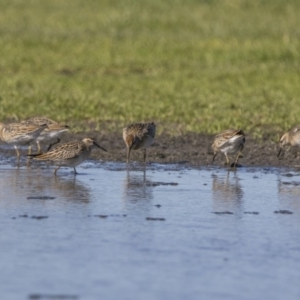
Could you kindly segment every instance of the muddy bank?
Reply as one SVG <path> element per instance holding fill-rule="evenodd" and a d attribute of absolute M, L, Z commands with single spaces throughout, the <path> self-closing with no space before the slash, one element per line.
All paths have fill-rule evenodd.
<path fill-rule="evenodd" d="M 175 137 L 165 134 L 157 136 L 154 143 L 147 151 L 148 161 L 159 163 L 173 163 L 188 164 L 192 166 L 204 165 L 205 166 L 212 165 L 212 159 L 213 153 L 211 147 L 213 142 L 214 136 L 194 133 L 190 133 Z M 300 158 L 296 159 L 297 149 L 291 149 L 285 152 L 284 157 L 278 159 L 277 155 L 279 148 L 277 144 L 269 140 L 258 141 L 247 135 L 243 156 L 240 160 L 240 164 L 244 166 L 262 166 L 283 167 L 300 165 Z M 108 154 L 101 151 L 94 152 L 94 157 L 100 159 L 112 161 L 125 161 L 126 155 L 126 151 L 124 142 L 120 133 L 108 134 L 102 134 L 90 132 L 90 135 L 97 137 L 100 144 L 108 149 Z M 144 154 L 140 151 L 132 151 L 131 159 L 137 161 L 142 161 Z M 221 166 L 224 164 L 225 158 L 223 154 L 218 154 L 213 164 Z M 77 134 L 77 138 L 87 135 L 85 134 Z"/>
<path fill-rule="evenodd" d="M 193 133 L 188 133 L 183 135 L 173 136 L 166 134 L 157 135 L 154 143 L 151 147 L 147 149 L 147 161 L 157 163 L 168 163 L 193 166 L 193 167 L 214 165 L 223 167 L 225 159 L 224 155 L 218 154 L 214 163 L 212 163 L 212 157 L 213 155 L 211 147 L 214 137 L 213 135 L 209 135 Z M 292 148 L 288 151 L 285 151 L 284 156 L 279 159 L 277 157 L 278 149 L 278 144 L 269 140 L 256 140 L 250 136 L 247 136 L 243 156 L 239 162 L 242 166 L 287 167 L 297 167 L 300 163 L 300 157 L 296 158 L 297 152 L 297 148 Z M 108 150 L 107 153 L 97 149 L 93 151 L 92 158 L 106 161 L 125 162 L 126 158 L 126 148 L 122 137 L 122 133 L 118 132 L 112 133 L 108 132 L 102 133 L 91 131 L 74 134 L 68 133 L 62 137 L 61 142 L 64 142 L 78 138 L 78 139 L 89 136 L 94 137 L 98 140 L 99 144 Z M 143 151 L 131 151 L 131 161 L 138 161 L 142 162 L 143 158 Z M 1 143 L 1 147 L 0 151 L 4 154 L 15 155 L 13 148 Z M 26 155 L 26 148 L 22 148 L 22 154 Z M 42 145 L 45 151 L 48 145 Z"/>
<path fill-rule="evenodd" d="M 212 159 L 213 153 L 211 147 L 214 137 L 213 135 L 209 135 L 193 133 L 188 133 L 180 136 L 171 136 L 167 134 L 163 134 L 156 136 L 154 144 L 147 150 L 147 161 L 158 163 L 170 163 L 187 164 L 193 166 L 207 166 L 212 165 Z M 300 160 L 296 158 L 297 149 L 292 148 L 288 151 L 285 151 L 284 156 L 279 159 L 277 157 L 278 149 L 278 144 L 268 140 L 264 140 L 258 141 L 247 135 L 243 156 L 240 160 L 241 166 L 253 166 L 294 167 L 300 164 Z M 124 142 L 122 138 L 122 134 L 118 132 L 114 133 L 108 133 L 91 132 L 87 133 L 80 133 L 76 135 L 71 135 L 65 136 L 65 141 L 76 137 L 93 136 L 99 141 L 100 145 L 107 149 L 108 153 L 98 150 L 94 151 L 93 156 L 96 159 L 111 161 L 125 162 L 126 157 L 126 150 Z M 131 151 L 131 160 L 136 161 L 143 161 L 143 151 Z M 213 164 L 219 166 L 223 166 L 225 159 L 224 155 L 218 154 Z"/>

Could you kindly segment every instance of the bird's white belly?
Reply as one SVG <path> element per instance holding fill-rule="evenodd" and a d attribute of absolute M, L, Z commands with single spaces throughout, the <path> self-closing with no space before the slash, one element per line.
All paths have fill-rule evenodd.
<path fill-rule="evenodd" d="M 33 137 L 30 135 L 25 135 L 23 136 L 17 137 L 13 139 L 5 141 L 9 144 L 14 145 L 25 145 L 32 141 Z"/>
<path fill-rule="evenodd" d="M 244 143 L 244 137 L 242 136 L 235 136 L 231 138 L 226 144 L 221 147 L 220 151 L 227 154 L 234 154 L 238 151 L 240 150 Z"/>
<path fill-rule="evenodd" d="M 241 145 L 242 144 L 238 144 L 236 145 L 229 145 L 222 148 L 221 149 L 220 151 L 223 153 L 230 154 L 234 154 L 240 149 Z"/>
<path fill-rule="evenodd" d="M 59 166 L 74 167 L 80 164 L 85 160 L 89 158 L 90 154 L 90 152 L 85 152 L 87 153 L 84 153 L 79 156 L 72 158 L 68 159 L 58 160 L 54 161 L 54 164 Z"/>
<path fill-rule="evenodd" d="M 60 135 L 65 131 L 68 129 L 63 129 L 65 130 L 55 131 L 46 131 L 46 130 L 41 133 L 37 138 L 36 141 L 39 141 L 50 140 L 54 138 L 59 136 Z"/>

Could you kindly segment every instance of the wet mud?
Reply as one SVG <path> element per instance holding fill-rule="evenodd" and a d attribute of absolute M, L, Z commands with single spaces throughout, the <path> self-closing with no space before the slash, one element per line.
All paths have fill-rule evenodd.
<path fill-rule="evenodd" d="M 202 166 L 224 166 L 225 159 L 223 154 L 219 153 L 213 163 L 212 161 L 213 153 L 211 147 L 214 137 L 213 135 L 209 135 L 194 133 L 187 133 L 183 135 L 173 136 L 164 133 L 156 136 L 153 146 L 147 149 L 147 163 L 177 164 L 178 169 L 186 165 L 195 167 Z M 252 167 L 266 166 L 273 167 L 296 167 L 300 166 L 300 154 L 297 159 L 297 148 L 292 148 L 288 151 L 284 151 L 280 158 L 277 157 L 279 149 L 278 144 L 267 138 L 262 140 L 256 140 L 251 135 L 246 137 L 246 141 L 243 155 L 239 161 L 239 165 L 245 167 L 247 166 Z M 90 131 L 76 134 L 65 134 L 61 139 L 61 143 L 76 139 L 80 139 L 88 136 L 96 138 L 100 145 L 107 149 L 109 152 L 104 152 L 99 149 L 93 149 L 92 158 L 96 160 L 115 162 L 125 162 L 126 156 L 126 151 L 124 142 L 122 137 L 122 133 L 118 132 L 113 133 L 109 132 L 102 133 Z M 130 161 L 143 162 L 143 152 L 138 150 L 131 152 Z M 15 155 L 14 148 L 6 146 L 6 148 L 2 142 L 0 151 L 5 154 Z M 47 150 L 48 144 L 42 145 L 44 151 Z M 21 149 L 23 155 L 26 155 L 26 148 Z"/>
<path fill-rule="evenodd" d="M 194 133 L 188 133 L 181 136 L 171 136 L 167 134 L 162 134 L 156 137 L 153 145 L 147 149 L 147 160 L 151 162 L 164 164 L 169 163 L 181 165 L 200 166 L 224 166 L 225 158 L 223 154 L 219 153 L 213 163 L 212 161 L 213 153 L 211 147 L 213 142 L 214 136 Z M 297 148 L 292 148 L 288 151 L 284 151 L 283 155 L 279 159 L 277 156 L 279 149 L 278 144 L 268 139 L 261 140 L 257 140 L 247 135 L 245 147 L 243 153 L 243 157 L 240 158 L 239 163 L 242 166 L 256 166 L 287 167 L 300 165 L 300 154 L 297 159 Z M 104 154 L 101 150 L 94 152 L 94 158 L 111 161 L 124 162 L 126 156 L 125 145 L 119 132 L 114 134 L 106 134 L 98 136 L 99 141 L 109 152 Z M 143 154 L 141 151 L 132 151 L 131 158 L 132 161 L 138 161 L 142 162 Z M 83 137 L 83 134 L 78 135 Z"/>

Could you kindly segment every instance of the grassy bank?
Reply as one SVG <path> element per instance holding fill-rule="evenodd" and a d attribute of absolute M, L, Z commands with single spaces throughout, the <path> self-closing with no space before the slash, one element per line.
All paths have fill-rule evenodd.
<path fill-rule="evenodd" d="M 75 129 L 84 129 L 84 121 L 94 121 L 99 130 L 103 121 L 113 129 L 133 121 L 150 120 L 161 122 L 161 129 L 173 132 L 192 131 L 212 133 L 228 127 L 239 127 L 260 137 L 264 132 L 273 134 L 300 122 L 300 1 L 296 0 L 151 0 L 146 1 L 134 0 L 63 0 L 2 0 L 0 4 L 0 73 L 0 119 L 21 119 L 34 115 L 46 115 L 58 120 L 79 122 Z"/>

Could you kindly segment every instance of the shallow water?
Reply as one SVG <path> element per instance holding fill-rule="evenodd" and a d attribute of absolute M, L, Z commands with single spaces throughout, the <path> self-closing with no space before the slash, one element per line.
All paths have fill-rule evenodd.
<path fill-rule="evenodd" d="M 140 165 L 132 165 L 129 171 L 124 164 L 103 163 L 98 165 L 88 162 L 78 169 L 79 175 L 74 177 L 70 169 L 60 169 L 57 177 L 53 176 L 53 169 L 38 165 L 15 167 L 9 161 L 0 166 L 0 246 L 0 280 L 1 299 L 196 299 L 300 299 L 300 178 L 297 173 L 278 169 L 252 169 L 242 168 L 233 173 L 223 169 L 191 169 L 169 165 L 151 165 L 145 173 Z"/>

